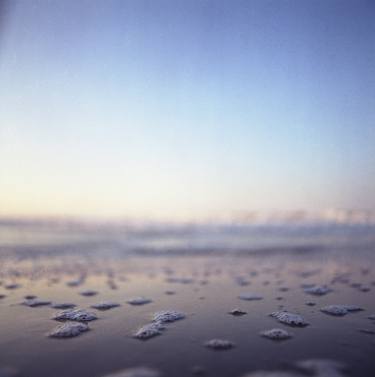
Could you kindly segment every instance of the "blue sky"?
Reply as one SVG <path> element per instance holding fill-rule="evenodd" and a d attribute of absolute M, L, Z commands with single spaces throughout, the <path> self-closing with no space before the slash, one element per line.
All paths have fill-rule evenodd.
<path fill-rule="evenodd" d="M 25 1 L 4 2 L 0 43 L 0 213 L 6 215 L 79 215 L 166 218 L 198 218 L 236 211 L 291 210 L 322 210 L 333 207 L 375 210 L 375 22 L 375 3 L 371 1 L 252 1 L 160 0 L 106 1 Z"/>

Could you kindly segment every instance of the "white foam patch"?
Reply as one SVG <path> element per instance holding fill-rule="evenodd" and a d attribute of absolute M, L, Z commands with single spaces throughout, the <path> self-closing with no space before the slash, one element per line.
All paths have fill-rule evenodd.
<path fill-rule="evenodd" d="M 315 286 L 305 288 L 304 291 L 305 293 L 317 296 L 322 296 L 332 291 L 331 289 L 326 286 L 322 285 L 324 286 L 315 285 Z"/>
<path fill-rule="evenodd" d="M 176 277 L 171 277 L 166 279 L 166 281 L 169 283 L 188 284 L 190 284 L 194 282 L 194 279 L 190 278 Z"/>
<path fill-rule="evenodd" d="M 33 299 L 28 299 L 22 302 L 22 306 L 23 305 L 31 307 L 34 307 L 50 305 L 51 303 L 51 301 L 44 300 L 40 300 L 35 298 Z"/>
<path fill-rule="evenodd" d="M 166 311 L 160 311 L 155 313 L 153 317 L 153 321 L 155 322 L 159 322 L 164 323 L 172 322 L 186 318 L 184 313 L 173 310 L 168 310 Z"/>
<path fill-rule="evenodd" d="M 97 318 L 96 314 L 85 310 L 83 309 L 69 309 L 56 313 L 53 317 L 53 319 L 61 321 L 72 321 L 85 322 L 90 321 L 98 319 Z"/>
<path fill-rule="evenodd" d="M 68 281 L 66 284 L 67 286 L 72 287 L 76 287 L 82 285 L 84 281 L 84 279 L 78 279 L 76 280 Z"/>
<path fill-rule="evenodd" d="M 152 302 L 152 300 L 141 296 L 137 297 L 135 297 L 128 300 L 127 301 L 128 304 L 136 306 L 139 305 L 144 305 Z"/>
<path fill-rule="evenodd" d="M 140 328 L 135 332 L 133 336 L 138 339 L 145 340 L 149 339 L 156 336 L 160 335 L 165 328 L 160 322 L 154 322 L 145 325 Z"/>
<path fill-rule="evenodd" d="M 55 303 L 51 305 L 52 308 L 59 309 L 70 309 L 76 307 L 76 304 L 70 303 Z"/>
<path fill-rule="evenodd" d="M 262 300 L 263 298 L 262 296 L 257 294 L 251 293 L 243 293 L 238 296 L 239 299 L 247 301 L 251 301 Z"/>
<path fill-rule="evenodd" d="M 63 324 L 58 326 L 49 333 L 49 337 L 60 338 L 66 338 L 75 337 L 89 330 L 89 328 L 87 324 L 74 322 L 67 322 Z"/>
<path fill-rule="evenodd" d="M 360 311 L 364 309 L 354 305 L 327 305 L 329 306 L 322 307 L 320 310 L 324 313 L 335 316 L 343 316 L 351 312 Z"/>
<path fill-rule="evenodd" d="M 247 312 L 241 309 L 237 308 L 236 308 L 232 310 L 228 313 L 234 316 L 241 316 L 247 314 Z"/>
<path fill-rule="evenodd" d="M 98 292 L 94 290 L 86 290 L 79 293 L 83 296 L 93 296 L 98 294 Z"/>
<path fill-rule="evenodd" d="M 214 338 L 216 339 L 212 339 L 204 343 L 205 346 L 211 349 L 216 350 L 228 350 L 234 347 L 235 345 L 232 341 L 223 339 L 218 339 Z"/>
<path fill-rule="evenodd" d="M 104 377 L 159 377 L 162 375 L 161 374 L 158 370 L 149 368 L 147 367 L 135 367 L 137 368 L 132 368 L 126 369 L 103 376 Z"/>
<path fill-rule="evenodd" d="M 3 287 L 6 289 L 10 290 L 17 289 L 21 287 L 21 285 L 16 283 L 9 283 L 11 284 L 7 284 Z"/>
<path fill-rule="evenodd" d="M 277 311 L 279 312 L 274 312 L 270 314 L 271 316 L 275 318 L 280 322 L 288 325 L 293 326 L 303 327 L 308 325 L 308 321 L 307 323 L 302 316 L 298 314 L 285 311 Z"/>
<path fill-rule="evenodd" d="M 283 329 L 277 328 L 272 328 L 274 329 L 266 330 L 260 333 L 262 336 L 268 338 L 272 340 L 286 340 L 291 338 L 292 336 L 292 334 Z"/>
<path fill-rule="evenodd" d="M 99 303 L 91 305 L 92 308 L 99 310 L 108 310 L 117 307 L 121 306 L 120 305 L 119 303 L 107 301 L 104 301 Z"/>

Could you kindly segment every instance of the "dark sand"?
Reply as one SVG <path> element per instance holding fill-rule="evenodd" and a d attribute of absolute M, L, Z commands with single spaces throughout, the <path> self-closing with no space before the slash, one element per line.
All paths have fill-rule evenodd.
<path fill-rule="evenodd" d="M 87 245 L 82 247 L 82 254 L 75 248 L 44 244 L 42 253 L 36 252 L 38 247 L 10 245 L 1 248 L 0 295 L 5 295 L 0 301 L 0 367 L 14 367 L 22 377 L 98 377 L 131 367 L 145 366 L 159 370 L 162 376 L 186 377 L 198 374 L 219 377 L 238 377 L 257 370 L 290 370 L 297 361 L 309 359 L 328 359 L 345 363 L 346 369 L 339 376 L 373 377 L 375 373 L 375 334 L 375 321 L 367 318 L 375 313 L 375 250 L 372 246 L 333 245 L 316 248 L 274 248 L 260 252 L 214 254 L 216 253 L 175 252 L 173 256 L 157 253 L 156 257 L 147 254 L 121 253 L 105 246 L 90 253 Z M 47 305 L 32 307 L 21 305 L 26 295 L 35 295 L 38 299 L 55 303 L 72 303 L 97 315 L 98 319 L 88 323 L 90 330 L 74 338 L 58 339 L 47 336 L 60 323 L 50 318 L 60 310 Z M 154 313 L 163 310 L 176 310 L 185 314 L 185 318 L 166 325 L 161 334 L 147 340 L 134 339 L 133 335 L 140 327 L 151 322 Z M 301 315 L 310 324 L 305 327 L 291 327 L 279 322 L 268 314 L 283 309 Z M 365 310 L 338 316 L 327 315 L 319 310 L 330 304 L 357 305 Z M 262 331 L 280 327 L 292 334 L 291 339 L 274 341 L 261 336 Z M 206 342 L 215 338 L 232 341 L 235 346 L 230 349 L 217 351 L 204 346 Z M 311 284 L 325 285 L 333 291 L 321 296 L 305 293 L 303 287 Z M 97 310 L 90 306 L 105 301 L 122 305 L 106 310 Z M 263 296 L 262 300 L 246 301 L 238 298 L 243 292 Z M 153 301 L 142 305 L 130 305 L 127 300 L 141 296 Z M 247 314 L 235 316 L 228 313 L 235 308 L 243 309 Z M 95 296 L 83 296 L 79 293 L 86 290 L 98 291 Z"/>

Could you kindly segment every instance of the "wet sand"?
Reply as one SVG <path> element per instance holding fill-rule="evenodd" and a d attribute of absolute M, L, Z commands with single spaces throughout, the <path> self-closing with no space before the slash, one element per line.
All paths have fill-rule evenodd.
<path fill-rule="evenodd" d="M 200 375 L 220 377 L 239 377 L 258 370 L 273 371 L 287 371 L 289 375 L 350 376 L 371 377 L 375 375 L 375 320 L 367 318 L 375 314 L 375 256 L 373 247 L 332 247 L 319 250 L 287 250 L 259 253 L 214 255 L 211 251 L 208 255 L 177 254 L 155 256 L 113 253 L 107 250 L 93 253 L 47 253 L 30 257 L 7 251 L 2 254 L 0 272 L 0 321 L 0 367 L 13 367 L 19 376 L 88 377 L 100 377 L 129 368 L 145 366 L 157 371 L 163 376 L 184 376 Z M 55 338 L 48 336 L 56 327 L 64 323 L 51 318 L 62 310 L 51 306 L 62 303 L 71 303 L 96 315 L 98 319 L 86 323 L 90 329 L 74 337 Z M 134 334 L 143 326 L 154 322 L 154 313 L 171 309 L 183 314 L 184 318 L 164 324 L 159 334 L 146 340 L 134 338 Z M 343 363 L 345 367 L 336 374 L 315 374 L 296 366 L 296 362 L 311 359 L 327 359 Z M 307 326 L 290 326 L 277 320 L 271 313 L 284 310 L 302 316 Z M 341 316 L 325 314 L 321 309 L 333 304 L 354 305 L 364 310 L 350 311 Z M 263 332 L 276 328 L 285 330 L 291 336 L 283 340 L 273 340 L 264 336 Z M 233 346 L 218 349 L 206 346 L 211 339 L 229 341 Z M 27 295 L 48 302 L 34 307 L 23 304 Z M 104 301 L 120 304 L 106 310 L 91 308 Z M 139 297 L 149 299 L 134 305 L 128 302 Z M 241 316 L 228 313 L 235 308 L 241 309 Z M 315 291 L 310 289 L 317 286 L 329 288 Z M 94 291 L 92 295 L 82 295 L 86 291 Z"/>

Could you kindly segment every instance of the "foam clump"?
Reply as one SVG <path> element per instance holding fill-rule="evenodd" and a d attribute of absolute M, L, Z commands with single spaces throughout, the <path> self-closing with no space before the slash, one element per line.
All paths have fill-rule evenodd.
<path fill-rule="evenodd" d="M 164 324 L 169 323 L 185 318 L 185 314 L 172 310 L 164 311 L 156 312 L 153 317 L 153 322 L 145 325 L 139 329 L 137 331 L 133 336 L 138 339 L 145 340 L 160 335 L 165 328 Z"/>
<path fill-rule="evenodd" d="M 190 284 L 194 282 L 195 281 L 191 278 L 177 277 L 171 277 L 166 279 L 166 281 L 169 283 L 188 284 Z"/>
<path fill-rule="evenodd" d="M 322 296 L 332 291 L 330 288 L 324 285 L 323 286 L 315 285 L 313 285 L 315 286 L 303 288 L 305 293 L 317 296 Z"/>
<path fill-rule="evenodd" d="M 231 341 L 222 339 L 212 339 L 204 343 L 205 346 L 214 350 L 227 350 L 232 348 L 236 345 Z"/>
<path fill-rule="evenodd" d="M 79 335 L 84 332 L 88 331 L 89 329 L 88 325 L 83 323 L 71 322 L 67 322 L 63 324 L 58 326 L 49 333 L 49 337 L 60 338 L 66 338 L 75 337 Z"/>
<path fill-rule="evenodd" d="M 119 303 L 107 301 L 104 301 L 99 303 L 91 305 L 92 308 L 99 310 L 108 310 L 117 307 L 121 306 L 120 305 Z"/>
<path fill-rule="evenodd" d="M 320 310 L 324 313 L 331 315 L 338 316 L 343 316 L 351 312 L 360 311 L 364 309 L 354 305 L 327 305 L 329 306 L 322 307 Z"/>
<path fill-rule="evenodd" d="M 21 285 L 17 283 L 9 283 L 10 284 L 6 284 L 4 287 L 5 289 L 10 290 L 17 289 L 21 287 Z"/>
<path fill-rule="evenodd" d="M 81 285 L 82 283 L 83 285 L 84 279 L 78 279 L 76 280 L 72 280 L 67 282 L 66 285 L 70 287 L 76 287 Z"/>
<path fill-rule="evenodd" d="M 87 296 L 88 297 L 93 296 L 98 294 L 98 292 L 94 290 L 86 290 L 79 293 L 83 296 Z"/>
<path fill-rule="evenodd" d="M 165 328 L 160 322 L 155 322 L 144 325 L 139 329 L 138 329 L 134 335 L 135 338 L 143 340 L 146 340 L 156 336 L 160 335 Z"/>
<path fill-rule="evenodd" d="M 127 301 L 128 304 L 137 306 L 138 305 L 144 305 L 152 302 L 152 300 L 141 296 L 137 297 L 135 297 L 128 300 Z"/>
<path fill-rule="evenodd" d="M 155 313 L 153 317 L 153 321 L 162 323 L 173 322 L 185 318 L 185 314 L 177 311 L 172 310 L 168 310 L 166 311 L 160 311 Z"/>
<path fill-rule="evenodd" d="M 236 308 L 232 310 L 228 313 L 234 316 L 241 316 L 247 314 L 247 312 L 241 309 L 237 308 Z"/>
<path fill-rule="evenodd" d="M 239 295 L 238 298 L 242 300 L 249 301 L 262 300 L 263 298 L 262 296 L 252 293 L 243 293 Z"/>
<path fill-rule="evenodd" d="M 274 312 L 269 315 L 275 318 L 280 322 L 291 326 L 303 327 L 308 325 L 308 321 L 307 323 L 302 316 L 298 314 L 285 311 L 277 311 L 279 312 Z"/>
<path fill-rule="evenodd" d="M 85 322 L 94 320 L 98 319 L 95 313 L 89 312 L 83 309 L 68 309 L 57 313 L 53 316 L 53 319 L 61 321 L 70 321 Z"/>
<path fill-rule="evenodd" d="M 23 305 L 31 307 L 34 307 L 50 305 L 51 303 L 51 301 L 44 300 L 40 300 L 36 298 L 32 298 L 34 299 L 26 299 L 26 300 L 22 302 L 22 306 Z"/>
<path fill-rule="evenodd" d="M 69 303 L 55 303 L 51 305 L 52 308 L 59 309 L 71 309 L 77 306 L 75 305 L 77 304 Z"/>
<path fill-rule="evenodd" d="M 137 367 L 135 368 L 131 368 L 122 370 L 114 373 L 108 374 L 102 377 L 159 377 L 162 375 L 161 374 L 158 370 L 149 368 L 147 367 Z"/>
<path fill-rule="evenodd" d="M 260 333 L 261 335 L 262 336 L 272 340 L 284 340 L 289 339 L 293 336 L 290 333 L 283 329 L 277 328 L 272 328 L 274 329 L 266 330 Z"/>

